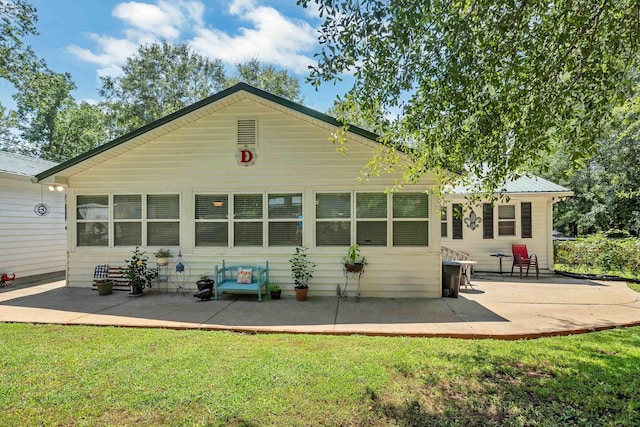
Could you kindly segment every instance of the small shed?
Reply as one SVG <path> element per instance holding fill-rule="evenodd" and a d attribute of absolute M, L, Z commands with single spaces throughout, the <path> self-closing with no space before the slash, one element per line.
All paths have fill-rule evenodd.
<path fill-rule="evenodd" d="M 34 184 L 36 174 L 55 166 L 54 162 L 18 154 L 0 151 L 0 274 L 15 274 L 17 284 L 53 277 L 63 277 L 66 267 L 65 191 L 63 187 L 53 187 L 53 191 L 49 190 L 48 185 Z"/>
<path fill-rule="evenodd" d="M 464 253 L 477 262 L 474 269 L 480 271 L 498 272 L 502 261 L 503 271 L 510 272 L 512 263 L 511 252 L 511 244 L 526 244 L 529 252 L 537 255 L 541 270 L 553 270 L 553 205 L 573 195 L 572 191 L 540 177 L 529 175 L 505 183 L 503 197 L 494 203 L 487 202 L 468 207 L 466 198 L 470 195 L 468 189 L 462 186 L 457 187 L 448 198 L 448 203 L 442 209 L 440 217 L 441 227 L 441 243 L 443 247 Z M 508 255 L 500 261 L 496 254 Z"/>

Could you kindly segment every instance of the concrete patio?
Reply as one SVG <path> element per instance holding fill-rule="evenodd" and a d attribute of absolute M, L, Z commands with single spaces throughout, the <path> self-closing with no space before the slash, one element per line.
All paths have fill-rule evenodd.
<path fill-rule="evenodd" d="M 384 299 L 364 298 L 358 303 L 352 298 L 344 299 L 314 296 L 311 288 L 309 300 L 302 302 L 295 301 L 293 294 L 276 301 L 266 298 L 260 304 L 254 296 L 225 295 L 220 301 L 201 301 L 190 294 L 166 294 L 148 290 L 142 298 L 131 298 L 123 291 L 106 296 L 99 296 L 96 291 L 83 288 L 66 288 L 64 280 L 30 287 L 3 288 L 0 292 L 0 322 L 44 323 L 70 325 L 108 325 L 130 327 L 227 330 L 240 332 L 389 335 L 516 339 L 577 333 L 616 327 L 640 325 L 640 294 L 629 289 L 625 282 L 613 282 L 582 280 L 553 275 L 541 276 L 539 280 L 496 275 L 483 275 L 473 277 L 473 289 L 462 289 L 459 298 L 421 299 Z"/>

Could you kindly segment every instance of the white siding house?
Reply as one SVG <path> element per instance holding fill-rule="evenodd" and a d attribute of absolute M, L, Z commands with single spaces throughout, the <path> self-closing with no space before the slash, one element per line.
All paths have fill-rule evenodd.
<path fill-rule="evenodd" d="M 0 275 L 11 273 L 15 274 L 17 284 L 35 280 L 45 275 L 60 273 L 66 271 L 65 193 L 58 191 L 49 191 L 48 186 L 33 183 L 34 175 L 55 166 L 57 163 L 7 152 L 0 152 Z"/>
<path fill-rule="evenodd" d="M 526 244 L 529 254 L 537 254 L 540 269 L 553 270 L 553 242 L 552 238 L 553 216 L 553 204 L 573 195 L 572 191 L 539 177 L 533 176 L 524 176 L 506 184 L 503 193 L 508 199 L 504 198 L 493 203 L 482 203 L 470 208 L 464 198 L 470 194 L 461 186 L 455 189 L 441 215 L 441 243 L 443 247 L 468 254 L 470 259 L 477 261 L 476 271 L 499 272 L 499 258 L 490 255 L 500 253 L 511 256 L 511 244 Z M 504 272 L 510 272 L 514 258 L 506 257 L 502 260 Z"/>
<path fill-rule="evenodd" d="M 191 279 L 186 288 L 194 289 L 196 279 L 222 263 L 270 263 L 270 282 L 284 284 L 286 292 L 292 292 L 289 261 L 297 246 L 308 246 L 310 258 L 318 264 L 310 286 L 310 295 L 335 295 L 337 285 L 345 282 L 341 261 L 348 246 L 358 242 L 369 263 L 361 280 L 363 297 L 441 297 L 440 221 L 438 200 L 429 191 L 434 182 L 430 176 L 395 193 L 384 192 L 401 176 L 394 174 L 373 177 L 362 183 L 358 180 L 362 167 L 379 146 L 373 134 L 354 127 L 349 130 L 346 156 L 338 152 L 328 137 L 340 127 L 340 123 L 326 115 L 241 83 L 38 175 L 40 182 L 62 184 L 67 188 L 68 216 L 68 287 L 90 287 L 96 264 L 122 265 L 136 245 L 151 253 L 162 247 L 182 252 Z"/>

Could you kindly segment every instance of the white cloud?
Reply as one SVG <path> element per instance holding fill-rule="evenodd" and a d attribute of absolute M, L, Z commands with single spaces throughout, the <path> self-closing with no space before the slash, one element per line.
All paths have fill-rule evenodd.
<path fill-rule="evenodd" d="M 230 12 L 235 11 L 239 18 L 250 23 L 251 27 L 240 27 L 238 35 L 232 35 L 216 29 L 201 28 L 197 32 L 197 36 L 189 43 L 195 50 L 204 55 L 218 58 L 230 63 L 241 62 L 248 59 L 257 58 L 265 62 L 276 64 L 297 72 L 303 72 L 307 70 L 307 66 L 313 63 L 313 59 L 304 53 L 314 48 L 317 42 L 315 29 L 304 21 L 286 18 L 275 9 L 270 7 L 249 7 L 253 2 L 249 0 L 235 0 L 230 7 Z"/>
<path fill-rule="evenodd" d="M 219 58 L 228 63 L 233 64 L 253 58 L 301 73 L 306 72 L 309 65 L 315 62 L 307 52 L 315 50 L 317 39 L 316 29 L 303 20 L 286 17 L 273 7 L 259 5 L 262 0 L 229 0 L 227 11 L 231 18 L 247 25 L 234 32 L 226 31 L 204 22 L 205 8 L 210 6 L 199 0 L 156 0 L 155 4 L 136 1 L 118 3 L 111 14 L 125 25 L 121 38 L 90 33 L 87 37 L 95 42 L 95 49 L 89 49 L 74 45 L 68 46 L 68 51 L 81 60 L 97 64 L 101 67 L 97 73 L 102 76 L 118 74 L 126 59 L 135 53 L 140 45 L 152 43 L 164 39 L 175 42 L 187 42 L 198 53 L 213 58 Z"/>

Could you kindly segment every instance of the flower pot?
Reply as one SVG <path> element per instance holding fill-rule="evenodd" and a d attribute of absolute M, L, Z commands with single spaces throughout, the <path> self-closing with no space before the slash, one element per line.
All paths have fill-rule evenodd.
<path fill-rule="evenodd" d="M 196 283 L 198 290 L 201 291 L 205 289 L 212 289 L 214 284 L 214 281 L 212 280 L 198 280 Z"/>
<path fill-rule="evenodd" d="M 272 299 L 277 300 L 281 298 L 281 290 L 276 290 L 278 291 L 270 291 L 271 300 Z"/>
<path fill-rule="evenodd" d="M 102 296 L 111 294 L 113 289 L 113 285 L 111 281 L 106 281 L 108 282 L 101 282 L 96 284 L 98 295 Z"/>
<path fill-rule="evenodd" d="M 169 258 L 156 258 L 157 265 L 160 266 L 164 266 L 168 264 L 169 260 Z"/>
<path fill-rule="evenodd" d="M 347 272 L 358 273 L 362 272 L 364 268 L 364 263 L 360 263 L 356 262 L 357 263 L 346 263 L 345 262 L 344 267 Z"/>
<path fill-rule="evenodd" d="M 308 288 L 296 288 L 298 287 L 294 288 L 296 300 L 299 301 L 305 301 L 307 298 Z"/>
<path fill-rule="evenodd" d="M 143 294 L 143 292 L 144 286 L 140 285 L 132 285 L 132 292 L 129 293 L 129 296 L 135 297 L 144 295 Z"/>

